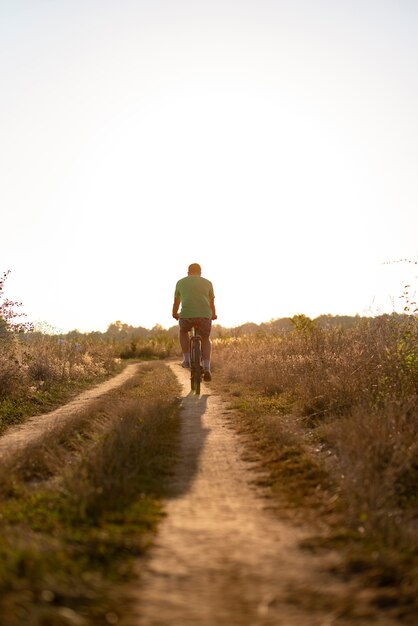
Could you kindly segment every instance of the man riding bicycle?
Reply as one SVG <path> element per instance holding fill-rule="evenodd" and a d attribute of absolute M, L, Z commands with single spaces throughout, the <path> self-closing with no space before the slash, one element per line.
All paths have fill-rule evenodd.
<path fill-rule="evenodd" d="M 217 318 L 214 301 L 214 290 L 211 282 L 201 276 L 201 268 L 199 264 L 193 263 L 188 268 L 188 275 L 178 281 L 176 285 L 172 313 L 173 317 L 179 321 L 179 337 L 183 355 L 182 367 L 190 367 L 190 355 L 189 332 L 194 326 L 202 338 L 202 350 L 204 373 L 204 381 L 211 381 L 210 361 L 211 357 L 211 344 L 210 337 L 212 321 Z M 179 315 L 178 311 L 181 303 L 181 310 Z"/>

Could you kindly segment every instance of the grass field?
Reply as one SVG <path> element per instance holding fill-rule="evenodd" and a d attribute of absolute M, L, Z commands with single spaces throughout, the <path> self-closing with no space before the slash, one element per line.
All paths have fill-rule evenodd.
<path fill-rule="evenodd" d="M 77 417 L 71 424 L 52 431 L 47 438 L 28 447 L 23 454 L 5 461 L 0 466 L 0 613 L 8 626 L 85 623 L 110 624 L 117 622 L 119 612 L 127 601 L 123 596 L 123 583 L 129 579 L 134 557 L 143 554 L 151 542 L 156 525 L 163 514 L 161 499 L 165 492 L 165 484 L 177 457 L 179 419 L 177 382 L 169 369 L 161 363 L 156 362 L 141 368 L 134 379 Z"/>
<path fill-rule="evenodd" d="M 349 320 L 350 324 L 320 324 L 301 315 L 283 325 L 271 324 L 215 333 L 212 388 L 230 399 L 234 425 L 243 435 L 248 453 L 265 470 L 262 484 L 270 489 L 279 515 L 312 523 L 318 532 L 303 547 L 313 550 L 334 546 L 346 555 L 339 576 L 356 577 L 376 590 L 375 605 L 390 608 L 399 619 L 410 617 L 417 609 L 418 585 L 418 413 L 418 320 L 411 314 Z M 157 328 L 139 340 L 121 325 L 114 328 L 118 341 L 93 336 L 55 337 L 37 333 L 0 341 L 0 430 L 57 406 L 81 389 L 112 375 L 122 367 L 120 357 L 150 359 L 135 379 L 66 426 L 26 449 L 19 459 L 3 460 L 0 469 L 0 614 L 8 616 L 8 626 L 51 625 L 80 614 L 90 623 L 114 623 L 124 599 L 121 584 L 128 579 L 133 556 L 144 553 L 161 516 L 166 477 L 176 460 L 179 428 L 178 389 L 174 374 L 158 360 L 179 349 L 172 333 Z"/>
<path fill-rule="evenodd" d="M 319 328 L 313 323 L 297 324 L 291 333 L 254 335 L 216 340 L 214 348 L 214 365 L 216 388 L 228 396 L 238 415 L 234 424 L 244 435 L 248 448 L 268 472 L 269 478 L 265 480 L 275 496 L 281 513 L 326 524 L 328 532 L 322 532 L 305 547 L 316 549 L 325 544 L 344 550 L 346 557 L 343 575 L 361 574 L 365 582 L 380 588 L 376 602 L 395 607 L 399 616 L 411 614 L 417 608 L 418 574 L 417 546 L 418 476 L 418 321 L 412 316 L 384 316 L 375 319 L 361 320 L 352 328 Z"/>

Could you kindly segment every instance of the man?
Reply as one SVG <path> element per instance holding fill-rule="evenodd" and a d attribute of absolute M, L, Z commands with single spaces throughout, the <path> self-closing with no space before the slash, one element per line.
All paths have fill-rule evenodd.
<path fill-rule="evenodd" d="M 179 321 L 179 335 L 183 356 L 182 367 L 190 367 L 190 355 L 189 332 L 194 325 L 202 338 L 202 352 L 204 371 L 204 381 L 211 381 L 210 361 L 211 355 L 211 344 L 210 337 L 212 320 L 217 319 L 214 301 L 214 290 L 211 282 L 201 276 L 201 268 L 199 264 L 193 263 L 188 268 L 188 275 L 178 281 L 176 285 L 172 313 L 173 317 Z M 178 311 L 181 303 L 181 310 L 179 315 Z"/>

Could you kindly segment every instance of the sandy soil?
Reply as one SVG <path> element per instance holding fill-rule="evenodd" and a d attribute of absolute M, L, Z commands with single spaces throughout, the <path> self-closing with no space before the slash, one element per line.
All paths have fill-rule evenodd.
<path fill-rule="evenodd" d="M 333 624 L 390 625 L 393 621 L 377 618 L 371 619 L 358 594 L 345 583 L 329 574 L 329 567 L 338 560 L 338 556 L 331 552 L 317 556 L 299 548 L 300 541 L 309 534 L 309 530 L 280 521 L 269 508 L 269 500 L 256 490 L 254 466 L 243 460 L 242 445 L 238 436 L 228 424 L 228 408 L 219 397 L 211 393 L 209 385 L 203 385 L 201 397 L 190 395 L 188 373 L 176 364 L 170 364 L 183 386 L 182 413 L 182 451 L 180 463 L 172 484 L 173 496 L 166 503 L 167 516 L 161 524 L 155 545 L 146 564 L 139 560 L 137 568 L 139 582 L 133 591 L 134 616 L 121 621 L 123 625 L 150 626 L 329 626 Z M 346 615 L 346 608 L 353 602 L 358 602 L 357 619 L 353 622 Z"/>
<path fill-rule="evenodd" d="M 12 454 L 29 443 L 41 437 L 47 432 L 53 430 L 56 425 L 64 420 L 68 421 L 80 411 L 88 407 L 89 404 L 110 391 L 120 386 L 131 377 L 133 376 L 139 366 L 138 364 L 129 364 L 121 373 L 107 381 L 96 386 L 82 393 L 69 403 L 51 412 L 35 416 L 29 419 L 24 424 L 9 428 L 4 435 L 0 437 L 0 458 L 7 454 Z"/>

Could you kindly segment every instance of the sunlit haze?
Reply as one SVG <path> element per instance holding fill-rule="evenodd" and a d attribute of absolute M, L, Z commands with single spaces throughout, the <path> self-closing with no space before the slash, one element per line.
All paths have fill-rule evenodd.
<path fill-rule="evenodd" d="M 303 313 L 313 317 L 322 314 L 373 314 L 400 309 L 403 285 L 416 283 L 418 248 L 418 2 L 411 0 L 54 0 L 0 0 L 0 190 L 1 224 L 0 271 L 12 270 L 6 285 L 7 297 L 23 301 L 29 320 L 43 321 L 60 330 L 104 330 L 114 320 L 149 328 L 158 323 L 166 327 L 175 323 L 170 316 L 175 282 L 187 273 L 188 263 L 198 262 L 214 285 L 219 321 L 224 327 Z"/>

